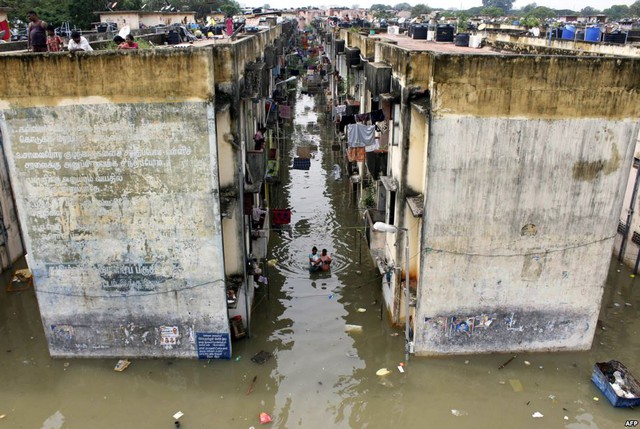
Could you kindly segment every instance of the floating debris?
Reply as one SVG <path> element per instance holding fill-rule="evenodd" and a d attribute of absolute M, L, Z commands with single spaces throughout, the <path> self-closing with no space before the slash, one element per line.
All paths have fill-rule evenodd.
<path fill-rule="evenodd" d="M 253 392 L 256 380 L 257 380 L 257 374 L 252 380 L 250 384 L 246 393 L 246 395 L 250 395 Z"/>
<path fill-rule="evenodd" d="M 259 420 L 261 424 L 265 424 L 271 422 L 272 420 L 270 415 L 264 412 L 261 412 L 259 416 Z"/>
<path fill-rule="evenodd" d="M 179 411 L 177 412 L 173 415 L 173 417 L 176 421 L 177 420 L 181 418 L 184 414 L 183 412 Z"/>
<path fill-rule="evenodd" d="M 250 360 L 258 364 L 263 364 L 269 360 L 272 356 L 272 354 L 263 350 L 254 355 Z"/>
<path fill-rule="evenodd" d="M 536 411 L 536 412 L 532 414 L 532 417 L 535 418 L 540 418 L 545 417 L 541 413 Z"/>
<path fill-rule="evenodd" d="M 119 360 L 115 366 L 114 369 L 115 371 L 120 372 L 124 371 L 131 363 L 129 360 L 125 359 L 123 360 Z"/>
<path fill-rule="evenodd" d="M 387 368 L 380 368 L 376 373 L 376 375 L 381 376 L 385 376 L 389 374 L 390 374 L 391 370 L 390 372 Z"/>
<path fill-rule="evenodd" d="M 532 364 L 530 362 L 525 360 L 524 363 L 524 364 L 528 366 Z"/>
<path fill-rule="evenodd" d="M 469 413 L 463 410 L 451 409 L 451 414 L 458 417 L 461 416 L 465 416 Z"/>
<path fill-rule="evenodd" d="M 497 368 L 499 369 L 499 370 L 504 368 L 505 367 L 515 359 L 518 355 L 517 354 L 513 356 Z"/>
<path fill-rule="evenodd" d="M 510 379 L 509 382 L 514 392 L 521 392 L 524 390 L 523 387 L 522 383 L 517 379 Z"/>
<path fill-rule="evenodd" d="M 345 324 L 345 329 L 344 327 L 345 332 L 362 332 L 362 326 L 358 325 L 349 324 Z"/>
<path fill-rule="evenodd" d="M 367 311 L 365 308 L 358 308 L 357 311 L 361 313 L 363 313 Z"/>

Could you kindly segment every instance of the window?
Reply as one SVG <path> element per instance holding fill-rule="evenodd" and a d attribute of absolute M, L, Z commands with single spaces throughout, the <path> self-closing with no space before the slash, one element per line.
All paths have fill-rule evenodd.
<path fill-rule="evenodd" d="M 395 207 L 396 195 L 396 191 L 390 191 L 389 202 L 389 207 L 387 213 L 387 223 L 391 225 L 394 225 L 395 219 Z"/>
<path fill-rule="evenodd" d="M 399 146 L 400 136 L 400 104 L 393 104 L 393 114 L 389 124 L 392 131 L 392 146 Z"/>

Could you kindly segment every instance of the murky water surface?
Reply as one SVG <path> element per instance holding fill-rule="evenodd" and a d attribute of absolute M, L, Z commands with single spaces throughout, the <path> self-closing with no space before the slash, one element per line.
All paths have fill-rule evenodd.
<path fill-rule="evenodd" d="M 114 372 L 115 360 L 54 360 L 49 358 L 33 291 L 5 293 L 6 274 L 0 294 L 0 414 L 0 428 L 58 429 L 65 428 L 174 428 L 173 413 L 182 410 L 181 428 L 247 428 L 260 426 L 258 416 L 262 411 L 271 415 L 273 428 L 619 428 L 628 419 L 640 419 L 640 410 L 614 409 L 589 380 L 594 362 L 618 358 L 640 376 L 640 280 L 630 278 L 628 270 L 612 260 L 601 318 L 603 322 L 590 352 L 519 355 L 501 371 L 497 369 L 512 355 L 494 355 L 441 358 L 412 358 L 403 374 L 396 368 L 404 358 L 403 330 L 390 327 L 381 312 L 380 278 L 358 237 L 361 220 L 350 193 L 348 180 L 334 180 L 333 165 L 345 165 L 341 154 L 332 151 L 330 126 L 324 122 L 324 106 L 306 94 L 296 100 L 295 119 L 286 129 L 285 167 L 290 164 L 298 145 L 316 145 L 309 171 L 282 169 L 283 179 L 271 192 L 271 208 L 290 207 L 293 212 L 291 229 L 271 232 L 269 257 L 278 260 L 277 266 L 268 270 L 269 287 L 258 290 L 252 325 L 252 337 L 234 343 L 234 359 L 227 361 L 137 360 L 123 373 Z M 311 274 L 307 271 L 307 256 L 312 246 L 326 248 L 333 257 L 331 273 Z M 261 366 L 249 359 L 263 349 L 274 356 Z M 388 368 L 392 373 L 383 377 L 375 375 L 379 368 Z M 345 325 L 359 325 L 362 329 L 345 333 Z M 544 417 L 531 417 L 537 411 Z"/>

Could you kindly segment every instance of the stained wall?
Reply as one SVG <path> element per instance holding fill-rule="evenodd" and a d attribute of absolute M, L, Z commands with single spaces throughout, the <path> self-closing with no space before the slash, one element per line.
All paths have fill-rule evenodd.
<path fill-rule="evenodd" d="M 212 56 L 209 50 L 194 49 L 187 51 L 154 50 L 134 53 L 100 52 L 77 55 L 21 55 L 0 57 L 7 78 L 0 82 L 0 124 L 13 185 L 49 349 L 52 356 L 129 357 L 197 357 L 196 339 L 204 335 L 228 336 L 219 197 Z"/>

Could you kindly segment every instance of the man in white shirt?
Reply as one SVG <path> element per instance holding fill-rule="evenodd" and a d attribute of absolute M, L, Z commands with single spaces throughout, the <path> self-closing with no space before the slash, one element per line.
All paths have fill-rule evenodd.
<path fill-rule="evenodd" d="M 83 51 L 88 52 L 93 50 L 86 38 L 80 35 L 80 32 L 74 31 L 71 35 L 71 40 L 69 41 L 68 48 L 70 52 L 74 52 Z"/>
<path fill-rule="evenodd" d="M 253 229 L 262 229 L 267 211 L 257 206 L 254 206 L 252 212 Z"/>

